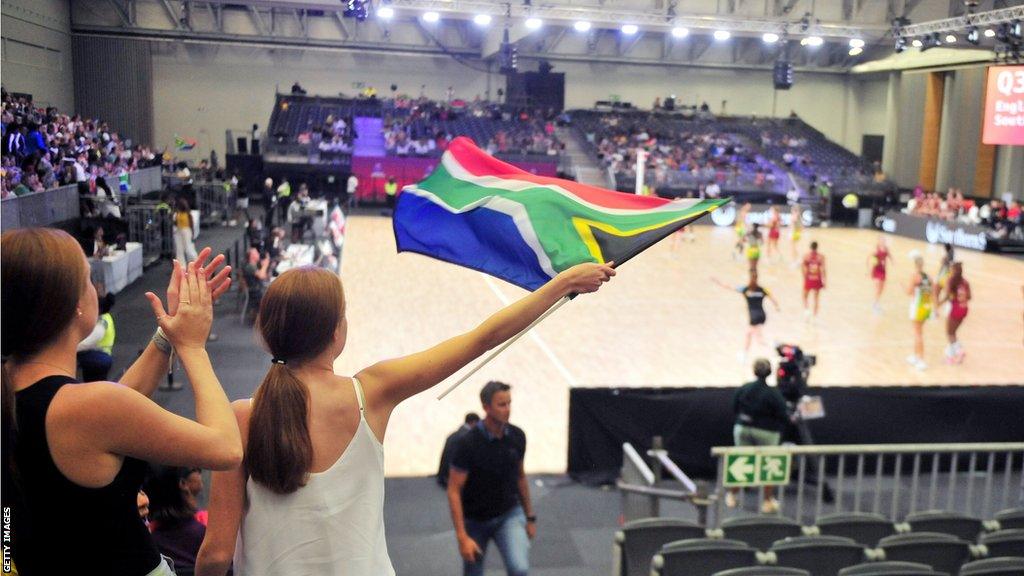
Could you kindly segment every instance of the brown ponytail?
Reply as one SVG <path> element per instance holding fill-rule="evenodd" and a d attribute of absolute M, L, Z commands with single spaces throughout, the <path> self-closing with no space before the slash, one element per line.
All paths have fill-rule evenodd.
<path fill-rule="evenodd" d="M 287 271 L 272 283 L 262 299 L 257 326 L 262 338 L 275 360 L 255 395 L 249 427 L 245 466 L 252 479 L 278 494 L 289 494 L 306 484 L 313 457 L 313 450 L 308 425 L 309 394 L 305 384 L 294 375 L 290 367 L 319 355 L 333 342 L 335 332 L 344 317 L 345 305 L 341 282 L 335 275 L 321 268 L 303 267 Z"/>

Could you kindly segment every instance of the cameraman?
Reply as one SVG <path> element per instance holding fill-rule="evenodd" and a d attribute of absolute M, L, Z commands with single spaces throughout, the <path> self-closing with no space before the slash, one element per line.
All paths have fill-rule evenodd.
<path fill-rule="evenodd" d="M 807 393 L 807 384 L 811 367 L 817 363 L 814 355 L 805 355 L 799 346 L 784 344 L 775 348 L 781 358 L 777 373 L 777 388 L 787 403 L 787 409 L 791 416 L 782 431 L 781 441 L 785 444 L 810 445 L 814 444 L 809 427 L 799 408 L 801 400 Z M 806 458 L 808 474 L 803 479 L 809 485 L 820 486 L 823 502 L 828 503 L 834 502 L 834 493 L 823 477 L 823 471 L 819 470 L 816 459 Z"/>
<path fill-rule="evenodd" d="M 781 433 L 790 421 L 785 400 L 780 392 L 767 384 L 767 378 L 772 372 L 771 364 L 767 359 L 759 358 L 754 362 L 753 369 L 756 380 L 743 385 L 735 394 L 733 400 L 733 408 L 736 417 L 733 431 L 735 446 L 776 446 L 780 444 Z M 778 511 L 779 507 L 778 501 L 774 498 L 774 488 L 767 485 L 764 489 L 764 499 L 761 509 L 762 513 L 772 513 Z M 737 505 L 735 489 L 726 494 L 726 505 L 731 508 Z"/>

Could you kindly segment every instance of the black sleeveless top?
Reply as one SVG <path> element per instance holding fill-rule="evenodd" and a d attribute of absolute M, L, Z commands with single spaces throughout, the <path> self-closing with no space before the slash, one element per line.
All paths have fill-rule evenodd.
<path fill-rule="evenodd" d="M 137 496 L 147 470 L 147 463 L 125 456 L 121 469 L 111 483 L 101 488 L 87 488 L 74 483 L 62 474 L 53 461 L 46 437 L 45 418 L 51 401 L 63 386 L 77 384 L 76 380 L 66 376 L 49 376 L 16 393 L 17 428 L 14 449 L 16 492 L 13 523 L 15 543 L 12 549 L 19 572 L 25 576 L 91 573 L 132 576 L 142 576 L 156 568 L 162 559 L 138 513 Z"/>

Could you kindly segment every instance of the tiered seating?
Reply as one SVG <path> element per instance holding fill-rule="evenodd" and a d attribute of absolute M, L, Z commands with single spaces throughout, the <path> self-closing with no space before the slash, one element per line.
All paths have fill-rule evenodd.
<path fill-rule="evenodd" d="M 905 519 L 913 532 L 933 532 L 953 535 L 970 542 L 974 541 L 982 531 L 982 523 L 980 519 L 964 515 L 959 513 L 940 510 L 930 510 L 911 514 Z"/>
<path fill-rule="evenodd" d="M 792 520 L 778 516 L 745 516 L 726 519 L 721 525 L 725 538 L 741 541 L 756 549 L 765 551 L 772 547 L 773 543 L 786 538 L 799 536 L 803 533 L 800 524 Z"/>
<path fill-rule="evenodd" d="M 879 547 L 884 553 L 884 557 L 888 560 L 915 562 L 928 565 L 938 571 L 950 574 L 956 574 L 961 566 L 971 558 L 970 543 L 953 535 L 930 532 L 913 532 L 890 536 L 882 539 L 879 543 Z"/>
<path fill-rule="evenodd" d="M 805 188 L 816 180 L 830 180 L 836 190 L 874 188 L 871 168 L 866 161 L 841 147 L 799 119 L 773 120 L 736 117 L 728 118 L 695 118 L 643 112 L 604 112 L 581 110 L 572 112 L 573 123 L 589 143 L 594 154 L 607 156 L 608 151 L 602 149 L 602 140 L 618 141 L 618 151 L 623 149 L 622 138 L 645 133 L 657 139 L 658 146 L 680 146 L 686 154 L 694 148 L 687 140 L 690 135 L 711 135 L 744 148 L 746 153 L 725 158 L 728 163 L 715 162 L 719 167 L 733 170 L 738 174 L 719 183 L 725 192 L 744 192 L 751 188 L 770 189 L 780 193 L 787 192 L 792 187 L 787 174 L 791 173 Z M 709 180 L 706 176 L 688 177 L 675 173 L 668 184 L 693 189 Z M 626 185 L 632 176 L 630 162 L 613 166 Z M 631 139 L 625 146 L 632 150 L 640 145 Z M 766 180 L 754 176 L 759 172 L 773 175 Z M 788 153 L 793 155 L 792 162 L 787 163 Z M 659 151 L 648 149 L 657 156 Z M 715 161 L 711 157 L 701 161 Z M 690 171 L 685 166 L 679 170 Z"/>
<path fill-rule="evenodd" d="M 865 548 L 848 538 L 837 536 L 798 536 L 784 539 L 773 544 L 770 550 L 778 564 L 807 570 L 816 576 L 836 576 L 840 569 L 856 565 L 865 560 Z"/>
<path fill-rule="evenodd" d="M 723 539 L 698 538 L 673 542 L 663 546 L 652 562 L 652 575 L 661 576 L 712 576 L 717 572 L 735 568 L 748 567 L 757 562 L 756 551 L 740 541 Z"/>
<path fill-rule="evenodd" d="M 1024 557 L 1024 529 L 1007 529 L 989 533 L 983 534 L 980 539 L 980 543 L 985 546 L 988 556 L 996 557 L 1007 556 Z"/>
<path fill-rule="evenodd" d="M 1019 576 L 1024 573 L 1024 558 L 1016 557 L 1000 557 L 998 558 L 988 558 L 970 562 L 961 567 L 960 576 Z"/>
<path fill-rule="evenodd" d="M 839 576 L 947 576 L 942 573 L 936 571 L 928 565 L 914 562 L 890 561 L 870 562 L 844 568 L 839 571 Z"/>
<path fill-rule="evenodd" d="M 629 522 L 616 535 L 616 544 L 621 560 L 622 576 L 649 576 L 651 560 L 664 544 L 679 540 L 701 538 L 705 536 L 705 530 L 697 524 L 685 520 L 665 518 L 649 518 Z"/>
<path fill-rule="evenodd" d="M 698 525 L 680 519 L 652 518 L 629 522 L 616 536 L 616 548 L 621 559 L 621 576 L 647 575 L 770 576 L 959 576 L 1024 575 L 1024 529 L 1003 527 L 1003 521 L 1013 526 L 1023 510 L 1007 510 L 996 515 L 996 519 L 987 521 L 948 511 L 931 510 L 911 514 L 903 524 L 893 524 L 883 516 L 867 513 L 841 513 L 823 517 L 814 526 L 803 526 L 791 520 L 771 515 L 738 517 L 725 520 L 719 530 L 704 530 Z"/>
<path fill-rule="evenodd" d="M 844 536 L 852 539 L 860 544 L 874 548 L 882 538 L 892 535 L 896 532 L 895 526 L 883 516 L 879 514 L 863 513 L 855 513 L 851 512 L 828 515 L 819 519 L 816 524 L 820 533 L 824 535 Z"/>

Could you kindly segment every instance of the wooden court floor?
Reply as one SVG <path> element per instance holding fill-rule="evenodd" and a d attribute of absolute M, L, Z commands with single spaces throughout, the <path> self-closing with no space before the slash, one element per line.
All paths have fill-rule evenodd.
<path fill-rule="evenodd" d="M 746 305 L 740 295 L 712 284 L 712 275 L 732 285 L 746 282 L 746 263 L 732 259 L 732 229 L 696 226 L 696 240 L 673 246 L 670 238 L 622 266 L 617 277 L 598 293 L 571 301 L 442 402 L 435 398 L 444 385 L 406 401 L 393 415 L 385 442 L 387 474 L 399 476 L 433 474 L 445 436 L 457 427 L 466 411 L 479 409 L 478 390 L 490 378 L 513 384 L 513 422 L 525 430 L 530 441 L 525 462 L 528 472 L 563 472 L 566 466 L 568 392 L 571 387 L 639 387 L 735 386 L 749 379 L 751 362 L 738 359 L 747 323 Z M 866 263 L 879 234 L 875 231 L 842 229 L 806 229 L 802 249 L 816 239 L 828 261 L 829 286 L 823 292 L 819 320 L 806 323 L 800 302 L 801 276 L 789 259 L 789 238 L 784 234 L 781 243 L 785 260 L 761 262 L 761 283 L 780 300 L 781 313 L 768 306 L 767 339 L 797 344 L 819 358 L 810 383 L 819 386 L 1024 384 L 1024 261 L 963 250 L 957 252 L 974 292 L 970 312 L 959 333 L 967 354 L 963 365 L 948 366 L 943 361 L 944 333 L 942 320 L 928 322 L 925 335 L 927 370 L 920 372 L 905 363 L 912 341 L 905 287 L 913 268 L 907 254 L 914 248 L 924 251 L 928 273 L 936 274 L 942 248 L 894 236 L 887 237 L 894 257 L 880 315 L 871 311 L 873 288 Z M 349 221 L 341 271 L 348 301 L 349 343 L 335 365 L 342 374 L 351 374 L 381 359 L 413 353 L 470 328 L 525 291 L 483 274 L 414 254 L 396 254 L 390 218 L 354 215 Z M 768 348 L 755 346 L 751 355 L 775 356 Z"/>

